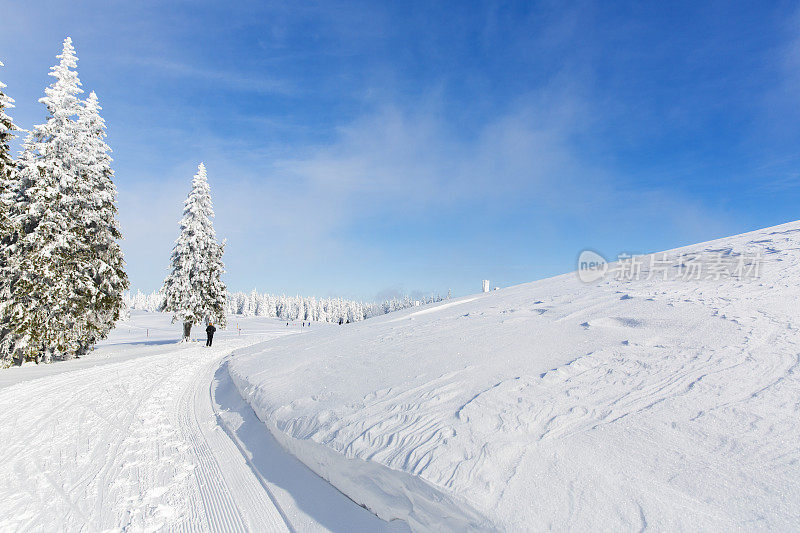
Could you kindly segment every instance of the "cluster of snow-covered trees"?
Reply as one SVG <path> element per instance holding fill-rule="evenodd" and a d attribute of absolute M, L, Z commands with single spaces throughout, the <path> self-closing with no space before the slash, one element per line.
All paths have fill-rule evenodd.
<path fill-rule="evenodd" d="M 164 296 L 161 290 L 149 293 L 145 293 L 138 289 L 135 294 L 131 292 L 126 292 L 123 297 L 127 309 L 151 312 L 156 312 L 161 309 L 164 301 Z"/>
<path fill-rule="evenodd" d="M 347 322 L 353 322 L 411 307 L 443 300 L 439 295 L 416 299 L 406 296 L 402 299 L 394 298 L 378 303 L 368 303 L 338 298 L 290 297 L 261 294 L 254 290 L 249 293 L 238 292 L 228 294 L 227 313 L 248 316 L 260 316 L 280 318 L 286 320 L 316 321 L 323 322 L 337 322 L 341 319 Z"/>
<path fill-rule="evenodd" d="M 254 290 L 249 293 L 240 292 L 227 293 L 225 312 L 232 315 L 272 317 L 287 320 L 298 320 L 328 322 L 348 321 L 353 322 L 407 308 L 444 300 L 439 295 L 414 299 L 408 296 L 389 299 L 379 303 L 368 303 L 338 298 L 290 297 L 259 293 Z M 147 294 L 137 290 L 136 294 L 126 293 L 125 302 L 130 310 L 159 311 L 163 306 L 164 294 L 160 291 Z"/>
<path fill-rule="evenodd" d="M 13 100 L 3 93 L 5 86 L 0 82 L 0 367 L 29 360 L 44 361 L 74 357 L 86 353 L 95 342 L 107 336 L 123 308 L 123 293 L 129 286 L 119 241 L 121 237 L 117 220 L 116 195 L 109 147 L 105 141 L 105 126 L 97 96 L 92 91 L 84 101 L 78 96 L 83 93 L 76 69 L 77 59 L 71 39 L 66 38 L 57 65 L 48 74 L 55 79 L 39 100 L 46 108 L 47 120 L 29 131 L 22 150 L 16 161 L 10 157 L 10 141 L 14 132 L 19 131 L 5 111 L 13 106 Z"/>

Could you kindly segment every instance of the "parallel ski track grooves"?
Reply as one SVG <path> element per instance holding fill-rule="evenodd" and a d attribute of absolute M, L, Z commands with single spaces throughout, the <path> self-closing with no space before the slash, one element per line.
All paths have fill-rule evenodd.
<path fill-rule="evenodd" d="M 184 390 L 180 400 L 180 425 L 196 459 L 197 468 L 194 475 L 202 505 L 194 506 L 205 511 L 205 520 L 189 522 L 194 525 L 205 523 L 210 531 L 243 531 L 274 532 L 295 531 L 286 515 L 237 440 L 232 439 L 227 428 L 220 424 L 221 419 L 215 408 L 213 397 L 214 376 L 224 358 L 216 358 L 203 364 L 202 368 L 193 374 L 191 382 Z"/>
<path fill-rule="evenodd" d="M 124 530 L 150 530 L 158 527 L 172 531 L 296 531 L 239 443 L 220 422 L 212 400 L 213 375 L 227 355 L 241 344 L 222 351 L 185 347 L 169 352 L 52 375 L 0 389 L 0 408 L 9 410 L 20 405 L 29 408 L 10 418 L 0 434 L 19 436 L 0 451 L 0 466 L 13 478 L 4 480 L 18 486 L 15 501 L 28 502 L 12 509 L 6 501 L 0 524 L 22 530 L 74 529 L 93 532 L 115 527 Z M 58 521 L 40 522 L 36 508 L 47 504 L 43 494 L 58 508 Z M 176 472 L 172 460 L 194 465 L 184 480 L 162 477 Z M 175 502 L 177 516 L 158 515 L 162 501 L 167 509 Z M 60 409 L 29 409 L 38 404 L 54 405 Z M 51 475 L 54 468 L 67 473 L 62 480 Z M 157 463 L 138 464 L 139 455 Z M 148 493 L 165 489 L 163 499 Z M 31 446 L 39 450 L 31 458 Z"/>
<path fill-rule="evenodd" d="M 225 531 L 246 532 L 247 528 L 243 518 L 231 497 L 229 489 L 222 476 L 222 472 L 207 443 L 199 431 L 195 432 L 190 429 L 199 428 L 200 421 L 197 417 L 194 399 L 195 388 L 188 386 L 183 392 L 181 399 L 180 420 L 184 436 L 191 445 L 197 462 L 194 472 L 209 531 Z"/>
<path fill-rule="evenodd" d="M 278 502 L 268 484 L 257 468 L 252 462 L 249 456 L 246 452 L 240 440 L 230 428 L 220 415 L 215 405 L 213 384 L 209 389 L 209 397 L 218 424 L 223 430 L 239 451 L 250 469 L 266 493 L 283 520 L 288 530 L 292 533 L 296 533 L 296 530 Z M 223 362 L 220 366 L 223 366 L 227 363 Z"/>

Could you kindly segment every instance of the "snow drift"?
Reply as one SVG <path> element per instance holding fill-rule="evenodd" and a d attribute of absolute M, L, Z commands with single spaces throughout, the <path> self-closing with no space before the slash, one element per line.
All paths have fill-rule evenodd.
<path fill-rule="evenodd" d="M 272 341 L 240 351 L 230 363 L 230 373 L 239 390 L 279 441 L 317 473 L 384 519 L 405 519 L 415 530 L 464 529 L 538 530 L 545 529 L 795 529 L 800 527 L 800 343 L 800 222 L 692 246 L 644 259 L 639 279 L 605 278 L 590 284 L 582 283 L 574 273 L 345 326 Z M 757 277 L 718 275 L 689 280 L 674 275 L 704 253 L 730 259 L 758 254 L 763 260 Z M 664 274 L 647 271 L 656 263 Z"/>

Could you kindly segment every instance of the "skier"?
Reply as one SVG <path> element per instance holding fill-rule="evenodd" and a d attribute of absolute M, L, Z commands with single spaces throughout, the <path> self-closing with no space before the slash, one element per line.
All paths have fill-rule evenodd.
<path fill-rule="evenodd" d="M 207 337 L 207 342 L 206 346 L 208 347 L 212 346 L 213 336 L 216 329 L 210 321 L 206 329 Z"/>

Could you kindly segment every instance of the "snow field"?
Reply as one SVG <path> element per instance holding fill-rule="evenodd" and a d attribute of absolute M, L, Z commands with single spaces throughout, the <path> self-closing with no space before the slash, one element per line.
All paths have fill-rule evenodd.
<path fill-rule="evenodd" d="M 758 279 L 663 280 L 658 276 L 631 281 L 608 279 L 586 285 L 570 274 L 413 311 L 245 348 L 228 365 L 235 384 L 282 445 L 338 488 L 385 519 L 400 518 L 417 530 L 665 529 L 690 530 L 795 529 L 800 527 L 800 406 L 796 398 L 800 385 L 800 223 L 789 224 L 668 252 L 677 265 L 679 253 L 763 254 L 763 268 Z"/>

